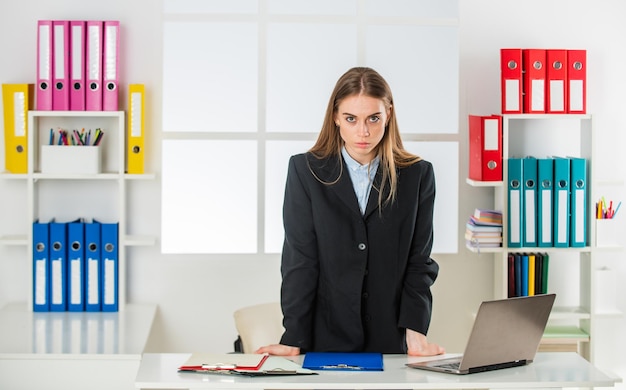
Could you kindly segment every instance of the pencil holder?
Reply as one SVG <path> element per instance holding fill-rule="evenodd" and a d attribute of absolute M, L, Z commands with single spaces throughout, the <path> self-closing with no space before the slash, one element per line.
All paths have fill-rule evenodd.
<path fill-rule="evenodd" d="M 624 234 L 624 230 L 622 226 L 622 220 L 613 218 L 611 219 L 596 219 L 596 247 L 622 247 L 626 241 L 626 237 Z"/>
<path fill-rule="evenodd" d="M 48 174 L 97 174 L 101 172 L 101 150 L 100 146 L 71 146 L 49 145 L 41 145 L 41 172 Z"/>

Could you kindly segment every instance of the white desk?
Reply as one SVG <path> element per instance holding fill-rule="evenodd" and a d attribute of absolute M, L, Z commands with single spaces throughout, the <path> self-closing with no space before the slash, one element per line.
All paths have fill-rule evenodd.
<path fill-rule="evenodd" d="M 580 387 L 613 387 L 616 381 L 602 373 L 579 355 L 571 352 L 539 353 L 533 363 L 527 366 L 467 375 L 440 374 L 405 367 L 405 363 L 425 359 L 409 357 L 405 355 L 384 355 L 384 372 L 321 371 L 316 375 L 268 377 L 244 377 L 224 375 L 189 373 L 178 373 L 177 368 L 185 362 L 191 354 L 144 354 L 135 383 L 136 387 L 142 389 L 476 389 L 499 388 L 518 389 Z M 300 364 L 302 356 L 293 359 Z"/>
<path fill-rule="evenodd" d="M 24 303 L 8 304 L 0 310 L 0 389 L 23 390 L 39 389 L 54 390 L 88 389 L 93 390 L 126 389 L 130 390 L 134 389 L 134 381 L 156 313 L 156 305 L 127 304 L 124 311 L 111 313 L 101 312 L 31 312 Z"/>

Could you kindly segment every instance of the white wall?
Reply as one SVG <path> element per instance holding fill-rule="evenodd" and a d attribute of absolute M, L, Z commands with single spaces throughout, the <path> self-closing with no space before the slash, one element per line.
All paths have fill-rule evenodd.
<path fill-rule="evenodd" d="M 626 61 L 623 45 L 626 27 L 622 19 L 626 12 L 626 3 L 620 0 L 530 0 L 522 2 L 511 0 L 460 0 L 460 82 L 459 127 L 462 134 L 467 133 L 466 114 L 487 114 L 499 111 L 499 47 L 543 47 L 584 48 L 588 50 L 588 111 L 594 114 L 595 126 L 605 141 L 598 165 L 624 178 L 624 159 L 620 149 L 626 127 L 623 65 Z M 280 284 L 279 257 L 275 255 L 242 256 L 162 255 L 157 245 L 150 248 L 132 248 L 128 251 L 127 288 L 129 302 L 156 302 L 159 309 L 148 347 L 148 352 L 230 351 L 236 334 L 231 313 L 238 307 L 277 299 Z M 0 65 L 0 83 L 34 82 L 35 72 L 35 27 L 37 19 L 116 19 L 121 21 L 125 40 L 122 44 L 121 84 L 144 83 L 147 87 L 147 171 L 157 172 L 157 179 L 151 182 L 133 182 L 128 185 L 130 207 L 128 218 L 132 231 L 158 236 L 160 232 L 160 199 L 162 31 L 161 2 L 150 0 L 111 0 L 107 2 L 76 0 L 25 0 L 18 2 L 1 1 L 0 6 L 0 51 L 4 55 Z M 492 258 L 465 252 L 462 241 L 463 231 L 458 231 L 460 253 L 436 257 L 442 268 L 434 290 L 435 306 L 430 338 L 455 352 L 462 349 L 472 321 L 471 315 L 480 300 L 490 298 L 492 290 Z M 0 246 L 0 306 L 13 301 L 26 301 L 28 296 L 25 248 L 12 246 Z M 25 226 L 22 196 L 26 189 L 16 181 L 0 181 L 0 234 L 14 233 L 15 226 Z M 491 190 L 470 187 L 465 184 L 467 144 L 461 136 L 459 178 L 459 227 L 463 226 L 467 217 L 475 207 L 490 207 L 492 198 Z M 622 311 L 626 311 L 624 286 L 617 289 Z M 611 169 L 612 158 L 619 161 L 620 170 Z M 126 106 L 126 89 L 122 93 L 122 107 Z M 624 350 L 626 345 L 616 348 L 610 345 L 606 349 Z M 626 277 L 623 265 L 619 279 Z M 0 148 L 0 160 L 4 159 L 4 149 Z"/>

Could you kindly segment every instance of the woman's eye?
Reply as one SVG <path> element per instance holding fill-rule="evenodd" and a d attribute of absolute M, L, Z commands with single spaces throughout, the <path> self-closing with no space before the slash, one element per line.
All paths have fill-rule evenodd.
<path fill-rule="evenodd" d="M 374 123 L 378 123 L 376 122 L 380 121 L 380 117 L 378 116 L 373 116 L 371 117 L 370 118 L 370 122 Z"/>
<path fill-rule="evenodd" d="M 351 123 L 355 122 L 355 118 L 353 117 L 347 117 L 345 118 L 347 122 Z"/>

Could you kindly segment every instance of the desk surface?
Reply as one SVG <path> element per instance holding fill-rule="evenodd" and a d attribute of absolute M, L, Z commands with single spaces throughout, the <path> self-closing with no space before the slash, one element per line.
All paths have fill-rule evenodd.
<path fill-rule="evenodd" d="M 507 388 L 527 389 L 533 388 L 594 387 L 613 387 L 616 381 L 601 372 L 576 353 L 538 353 L 534 362 L 527 366 L 467 375 L 440 374 L 406 367 L 404 363 L 424 360 L 428 358 L 409 357 L 405 355 L 384 355 L 384 372 L 319 371 L 319 375 L 269 377 L 257 377 L 253 378 L 210 374 L 186 373 L 178 373 L 176 369 L 187 360 L 190 354 L 144 354 L 135 382 L 136 387 L 142 389 L 253 389 L 267 388 L 276 389 L 462 389 Z M 296 362 L 301 363 L 302 356 L 293 358 Z"/>
<path fill-rule="evenodd" d="M 0 312 L 0 389 L 44 389 L 57 390 L 88 389 L 93 390 L 132 389 L 156 313 L 157 306 L 153 304 L 126 304 L 124 310 L 119 312 L 32 312 L 25 302 L 5 305 Z"/>

